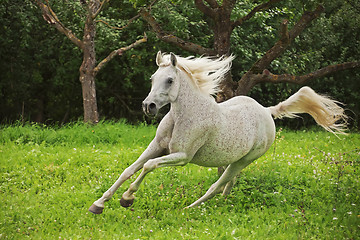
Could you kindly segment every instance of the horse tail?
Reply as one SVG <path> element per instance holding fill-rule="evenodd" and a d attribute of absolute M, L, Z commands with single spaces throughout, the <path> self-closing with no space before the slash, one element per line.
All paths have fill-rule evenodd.
<path fill-rule="evenodd" d="M 275 119 L 276 118 L 280 118 L 287 117 L 291 118 L 298 117 L 297 114 L 300 113 L 307 113 L 311 115 L 318 124 L 328 131 L 337 134 L 347 134 L 344 132 L 347 128 L 347 117 L 344 112 L 344 109 L 338 105 L 340 102 L 333 100 L 326 96 L 320 95 L 308 87 L 302 87 L 299 91 L 291 96 L 286 100 L 274 106 L 268 108 Z"/>

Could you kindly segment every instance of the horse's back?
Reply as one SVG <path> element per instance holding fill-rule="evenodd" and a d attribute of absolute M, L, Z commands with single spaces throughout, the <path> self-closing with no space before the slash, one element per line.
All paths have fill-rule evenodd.
<path fill-rule="evenodd" d="M 267 136 L 269 135 L 271 136 L 275 134 L 275 125 L 269 109 L 264 107 L 255 100 L 249 97 L 245 96 L 238 96 L 219 104 L 219 106 L 224 117 L 226 119 L 227 125 L 236 125 L 243 135 L 244 134 L 249 135 L 249 137 L 260 138 L 265 135 Z"/>
<path fill-rule="evenodd" d="M 223 108 L 231 108 L 235 107 L 237 108 L 246 106 L 254 108 L 258 108 L 267 109 L 265 108 L 255 100 L 253 98 L 246 96 L 237 96 L 221 103 L 219 103 L 219 106 Z"/>
<path fill-rule="evenodd" d="M 226 101 L 219 104 L 220 109 L 227 119 L 228 118 L 234 119 L 234 121 L 238 122 L 240 121 L 245 123 L 250 121 L 252 124 L 259 123 L 265 123 L 269 124 L 273 123 L 273 119 L 272 119 L 270 110 L 264 107 L 255 100 L 249 97 L 245 96 L 238 96 Z"/>

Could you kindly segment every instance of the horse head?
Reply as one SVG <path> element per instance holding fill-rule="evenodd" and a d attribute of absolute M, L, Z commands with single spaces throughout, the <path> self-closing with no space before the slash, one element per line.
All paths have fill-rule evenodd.
<path fill-rule="evenodd" d="M 156 63 L 159 67 L 157 71 L 153 74 L 151 78 L 152 84 L 151 91 L 143 102 L 143 110 L 145 114 L 153 116 L 157 114 L 160 109 L 171 102 L 175 101 L 178 95 L 180 83 L 179 84 L 178 78 L 177 59 L 175 55 L 171 53 L 169 58 L 165 58 L 159 50 L 156 59 Z"/>

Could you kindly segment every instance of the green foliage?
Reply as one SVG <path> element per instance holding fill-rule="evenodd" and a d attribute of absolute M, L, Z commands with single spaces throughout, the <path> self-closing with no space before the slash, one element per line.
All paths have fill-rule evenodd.
<path fill-rule="evenodd" d="M 360 215 L 359 197 L 360 135 L 354 132 L 341 140 L 329 133 L 322 131 L 278 131 L 275 144 L 265 155 L 251 164 L 244 170 L 230 195 L 226 197 L 218 195 L 198 208 L 184 210 L 182 209 L 201 196 L 217 178 L 217 169 L 205 168 L 189 164 L 184 167 L 158 169 L 148 175 L 137 193 L 134 205 L 130 208 L 121 208 L 118 200 L 134 178 L 129 179 L 107 203 L 103 215 L 94 215 L 86 211 L 88 207 L 110 187 L 124 169 L 132 163 L 144 150 L 155 134 L 155 127 L 141 125 L 135 126 L 127 125 L 122 122 L 102 122 L 95 126 L 78 123 L 69 124 L 61 128 L 36 125 L 21 125 L 3 126 L 0 132 L 0 193 L 2 204 L 0 212 L 0 239 L 8 239 L 57 239 L 62 238 L 93 239 L 237 239 L 355 239 L 359 234 Z"/>
<path fill-rule="evenodd" d="M 0 45 L 1 60 L 0 68 L 0 122 L 12 122 L 19 119 L 30 120 L 38 120 L 37 116 L 43 114 L 43 121 L 60 123 L 78 119 L 83 114 L 81 88 L 78 78 L 81 61 L 81 52 L 64 36 L 44 21 L 38 8 L 29 0 L 21 1 L 17 0 L 11 1 L 5 0 L 0 7 L 1 30 Z M 299 20 L 304 11 L 313 10 L 318 3 L 322 3 L 326 10 L 319 19 L 315 20 L 292 44 L 283 55 L 272 63 L 269 70 L 275 74 L 287 73 L 297 75 L 306 74 L 328 65 L 359 60 L 360 52 L 359 5 L 357 1 L 316 1 L 310 0 L 298 1 L 288 0 L 276 4 L 273 8 L 258 13 L 240 27 L 234 29 L 231 39 L 231 52 L 237 56 L 233 63 L 232 75 L 234 80 L 238 80 L 278 39 L 279 26 L 283 19 L 289 19 L 289 30 Z M 146 96 L 150 88 L 149 78 L 156 69 L 154 61 L 156 52 L 160 50 L 186 56 L 193 54 L 158 40 L 147 24 L 140 18 L 136 19 L 125 29 L 117 30 L 107 26 L 120 27 L 127 25 L 129 19 L 137 15 L 140 8 L 148 5 L 151 1 L 126 0 L 122 1 L 110 1 L 98 17 L 109 25 L 97 21 L 96 53 L 98 62 L 116 49 L 130 44 L 147 32 L 148 42 L 113 59 L 97 76 L 97 94 L 100 116 L 106 119 L 117 119 L 126 118 L 130 121 L 144 120 L 141 111 L 141 102 Z M 212 22 L 196 8 L 193 0 L 179 1 L 159 0 L 152 8 L 151 12 L 164 30 L 186 40 L 211 48 L 213 43 Z M 359 84 L 360 72 L 356 69 L 338 73 L 326 78 L 313 80 L 307 84 L 320 93 L 326 94 L 346 104 L 349 114 L 354 121 L 352 125 L 359 126 L 360 104 Z M 86 10 L 78 1 L 50 1 L 52 7 L 60 19 L 78 38 L 82 39 L 83 29 Z M 266 106 L 274 105 L 292 95 L 300 86 L 289 84 L 260 84 L 253 88 L 250 95 Z M 237 1 L 231 17 L 234 20 L 247 14 L 261 2 L 247 1 Z M 300 123 L 296 121 L 290 121 L 288 125 L 295 127 Z M 314 122 L 305 120 L 306 124 Z"/>
<path fill-rule="evenodd" d="M 68 110 L 70 114 L 78 115 L 82 113 L 81 102 L 81 90 L 78 80 L 78 67 L 81 63 L 80 52 L 72 46 L 70 41 L 66 37 L 59 35 L 55 29 L 48 26 L 42 17 L 40 12 L 30 0 L 19 1 L 7 1 L 0 6 L 0 17 L 2 20 L 1 32 L 5 34 L 0 37 L 0 52 L 2 59 L 0 66 L 0 100 L 2 103 L 0 109 L 0 115 L 1 121 L 10 121 L 16 119 L 20 119 L 21 114 L 26 119 L 35 119 L 39 105 L 45 105 L 44 110 L 46 119 L 60 121 Z"/>
<path fill-rule="evenodd" d="M 173 34 L 187 41 L 190 41 L 205 47 L 209 47 L 211 43 L 212 33 L 209 28 L 206 22 L 202 13 L 194 7 L 194 3 L 190 0 L 182 1 L 170 1 L 162 0 L 157 3 L 157 6 L 154 10 L 154 16 L 161 25 L 165 31 L 171 32 Z M 175 51 L 178 52 L 179 48 Z"/>

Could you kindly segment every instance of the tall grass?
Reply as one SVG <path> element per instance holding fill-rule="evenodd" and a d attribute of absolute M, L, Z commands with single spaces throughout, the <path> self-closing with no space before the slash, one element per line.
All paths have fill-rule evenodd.
<path fill-rule="evenodd" d="M 0 143 L 13 142 L 20 144 L 35 144 L 58 145 L 60 144 L 64 146 L 66 145 L 107 144 L 117 144 L 126 143 L 126 144 L 138 142 L 146 136 L 142 133 L 151 131 L 154 135 L 156 128 L 153 126 L 146 126 L 144 123 L 136 126 L 131 125 L 127 125 L 125 121 L 116 122 L 112 121 L 108 121 L 106 122 L 101 122 L 96 125 L 86 124 L 79 122 L 70 123 L 61 127 L 55 126 L 48 126 L 40 124 L 15 124 L 1 127 L 0 136 Z"/>
<path fill-rule="evenodd" d="M 135 177 L 126 182 L 106 205 L 103 215 L 92 215 L 87 209 L 144 150 L 155 134 L 155 127 L 143 125 L 134 126 L 121 122 L 102 122 L 96 126 L 79 123 L 70 124 L 63 127 L 51 127 L 36 125 L 22 125 L 2 126 L 0 132 L 0 239 L 217 239 L 356 239 L 360 234 L 360 185 L 359 181 L 360 143 L 360 134 L 354 133 L 340 139 L 323 131 L 278 131 L 276 142 L 267 153 L 244 170 L 230 195 L 226 197 L 219 195 L 197 208 L 182 210 L 201 196 L 217 178 L 217 169 L 189 165 L 183 167 L 158 169 L 148 175 L 136 195 L 134 205 L 127 209 L 121 208 L 118 200 Z"/>

